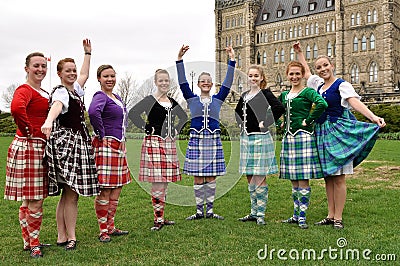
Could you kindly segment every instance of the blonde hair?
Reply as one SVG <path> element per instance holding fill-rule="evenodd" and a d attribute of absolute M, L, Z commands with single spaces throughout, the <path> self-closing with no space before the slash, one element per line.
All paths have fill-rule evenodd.
<path fill-rule="evenodd" d="M 167 74 L 169 79 L 169 72 L 167 70 L 163 69 L 158 69 L 155 71 L 154 80 L 155 81 L 157 81 L 157 78 L 159 74 Z"/>

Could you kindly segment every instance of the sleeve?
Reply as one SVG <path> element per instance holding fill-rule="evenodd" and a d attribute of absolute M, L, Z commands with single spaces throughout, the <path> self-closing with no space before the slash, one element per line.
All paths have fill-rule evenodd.
<path fill-rule="evenodd" d="M 177 116 L 179 120 L 177 125 L 176 128 L 178 132 L 180 132 L 186 123 L 187 121 L 188 123 L 188 117 L 186 113 L 180 105 L 174 100 L 173 101 L 175 105 L 174 109 Z"/>
<path fill-rule="evenodd" d="M 225 99 L 228 95 L 233 82 L 234 77 L 234 73 L 236 62 L 236 61 L 229 60 L 228 65 L 226 76 L 219 91 L 216 96 L 219 100 L 224 101 Z"/>
<path fill-rule="evenodd" d="M 243 126 L 242 125 L 243 119 L 242 121 L 243 113 L 243 105 L 244 103 L 243 96 L 241 96 L 235 108 L 235 116 L 236 122 L 239 127 Z"/>
<path fill-rule="evenodd" d="M 52 100 L 50 104 L 51 105 L 56 101 L 60 101 L 63 105 L 61 113 L 62 114 L 66 113 L 68 111 L 69 103 L 69 95 L 67 90 L 65 87 L 61 87 L 61 88 L 56 89 L 53 93 L 51 97 Z"/>
<path fill-rule="evenodd" d="M 74 82 L 74 89 L 79 96 L 82 97 L 85 95 L 85 92 L 82 88 L 78 82 Z"/>
<path fill-rule="evenodd" d="M 107 102 L 107 97 L 104 93 L 100 92 L 96 92 L 92 99 L 91 103 L 88 110 L 89 117 L 95 133 L 97 135 L 102 139 L 105 135 L 105 131 L 103 122 L 102 118 L 102 114 Z"/>
<path fill-rule="evenodd" d="M 307 87 L 314 88 L 312 89 L 317 90 L 320 85 L 324 83 L 323 79 L 316 75 L 312 75 L 308 78 L 307 83 Z"/>
<path fill-rule="evenodd" d="M 326 102 L 320 94 L 311 88 L 308 91 L 307 98 L 312 102 L 315 104 L 315 108 L 313 110 L 306 119 L 305 122 L 308 126 L 314 123 L 315 119 L 319 118 L 328 106 L 327 102 Z"/>
<path fill-rule="evenodd" d="M 341 101 L 341 105 L 346 108 L 350 109 L 351 107 L 347 100 L 349 98 L 355 97 L 359 99 L 360 101 L 361 97 L 355 92 L 354 88 L 349 82 L 343 81 L 339 86 L 339 91 L 342 99 Z"/>
<path fill-rule="evenodd" d="M 272 124 L 280 118 L 285 111 L 285 107 L 283 106 L 282 102 L 278 100 L 274 94 L 268 89 L 266 89 L 265 94 L 268 102 L 271 108 L 274 120 L 275 121 L 265 121 L 267 122 L 265 126 L 268 126 Z"/>
<path fill-rule="evenodd" d="M 28 105 L 32 98 L 32 94 L 31 90 L 24 87 L 20 87 L 15 90 L 15 92 L 13 98 L 10 105 L 11 113 L 18 128 L 24 136 L 27 136 L 29 131 L 29 135 L 33 133 L 33 128 L 30 122 L 29 121 L 26 110 Z"/>
<path fill-rule="evenodd" d="M 134 106 L 132 108 L 129 112 L 128 115 L 129 118 L 137 128 L 145 129 L 146 122 L 143 120 L 142 116 L 141 116 L 143 112 L 146 112 L 146 115 L 148 109 L 152 108 L 152 105 L 148 99 L 148 97 L 146 97 L 140 101 Z"/>
<path fill-rule="evenodd" d="M 179 85 L 185 99 L 188 99 L 194 97 L 195 95 L 190 88 L 190 87 L 186 79 L 185 72 L 185 70 L 183 60 L 179 60 L 181 61 L 176 61 L 176 63 L 178 78 Z"/>

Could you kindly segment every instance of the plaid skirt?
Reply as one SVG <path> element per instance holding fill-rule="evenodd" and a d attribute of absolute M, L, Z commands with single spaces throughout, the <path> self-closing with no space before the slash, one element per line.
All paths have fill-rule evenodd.
<path fill-rule="evenodd" d="M 207 130 L 203 130 L 200 132 L 194 131 L 196 130 L 191 130 L 186 155 L 183 172 L 186 174 L 196 176 L 203 177 L 209 176 L 213 177 L 218 176 L 225 175 L 226 171 L 226 168 L 222 144 L 219 131 L 215 131 L 214 134 Z"/>
<path fill-rule="evenodd" d="M 84 138 L 80 132 L 74 132 L 70 129 L 66 128 L 60 128 L 53 131 L 52 132 L 46 146 L 45 153 L 45 158 L 48 164 L 49 170 L 49 196 L 59 195 L 61 191 L 60 190 L 64 185 L 68 185 L 71 189 L 80 195 L 85 196 L 93 196 L 99 194 L 99 187 L 93 149 L 89 141 Z"/>
<path fill-rule="evenodd" d="M 282 146 L 280 156 L 280 178 L 292 180 L 306 180 L 324 177 L 320 163 L 316 144 L 315 135 L 300 131 L 296 135 L 286 134 L 282 141 Z"/>
<path fill-rule="evenodd" d="M 24 137 L 15 136 L 8 150 L 8 153 L 6 169 L 6 182 L 4 195 L 4 199 L 9 200 L 21 201 L 26 200 L 40 200 L 46 198 L 48 195 L 48 182 L 47 169 L 43 163 L 43 157 L 46 144 L 45 140 L 38 138 L 28 139 Z"/>
<path fill-rule="evenodd" d="M 241 174 L 252 175 L 264 175 L 273 174 L 278 172 L 278 170 L 275 153 L 275 148 L 273 139 L 270 133 L 268 132 L 265 134 L 242 134 L 240 138 L 240 156 L 239 171 Z"/>
<path fill-rule="evenodd" d="M 379 126 L 375 124 L 358 121 L 350 118 L 350 113 L 346 108 L 342 116 L 335 122 L 330 122 L 328 118 L 324 123 L 315 125 L 315 133 L 319 156 L 323 172 L 325 176 L 332 175 L 341 169 L 353 160 L 353 167 L 355 167 L 366 158 L 372 149 L 376 141 L 379 130 Z"/>
<path fill-rule="evenodd" d="M 107 188 L 116 188 L 128 184 L 132 181 L 129 170 L 126 157 L 126 145 L 125 141 L 119 141 L 113 138 L 104 137 L 102 141 L 99 141 L 98 137 L 94 137 L 92 140 L 92 144 L 95 154 L 95 159 L 99 183 L 100 187 Z"/>
<path fill-rule="evenodd" d="M 178 161 L 175 139 L 169 138 L 164 139 L 158 136 L 147 135 L 144 139 L 142 144 L 139 177 L 138 176 L 139 181 L 152 182 L 176 182 L 181 180 L 179 159 Z"/>

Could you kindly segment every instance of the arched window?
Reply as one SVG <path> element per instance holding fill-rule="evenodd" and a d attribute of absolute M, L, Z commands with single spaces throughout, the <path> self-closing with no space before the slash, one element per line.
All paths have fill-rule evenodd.
<path fill-rule="evenodd" d="M 282 39 L 285 40 L 286 40 L 286 31 L 284 28 L 282 31 Z"/>
<path fill-rule="evenodd" d="M 284 63 L 285 61 L 285 53 L 283 48 L 281 51 L 281 62 Z"/>
<path fill-rule="evenodd" d="M 315 24 L 315 34 L 319 34 L 319 25 L 317 21 Z"/>
<path fill-rule="evenodd" d="M 242 61 L 241 56 L 239 53 L 237 61 L 238 65 L 238 67 L 241 67 L 242 65 Z"/>
<path fill-rule="evenodd" d="M 228 18 L 226 21 L 226 28 L 229 28 L 230 26 L 230 21 Z"/>
<path fill-rule="evenodd" d="M 315 60 L 318 56 L 318 48 L 317 44 L 314 44 L 313 51 L 313 57 Z"/>
<path fill-rule="evenodd" d="M 267 54 L 264 50 L 263 55 L 263 65 L 266 65 L 267 63 Z"/>
<path fill-rule="evenodd" d="M 353 42 L 353 52 L 357 52 L 358 50 L 358 38 L 356 37 L 354 37 Z"/>
<path fill-rule="evenodd" d="M 308 61 L 311 57 L 311 49 L 309 45 L 307 45 L 306 50 L 306 58 Z"/>
<path fill-rule="evenodd" d="M 294 51 L 293 46 L 290 50 L 290 60 L 293 61 L 294 59 L 294 53 L 295 55 Z"/>
<path fill-rule="evenodd" d="M 281 30 L 279 28 L 278 33 L 278 40 L 281 40 Z"/>
<path fill-rule="evenodd" d="M 260 37 L 259 33 L 257 33 L 256 38 L 256 43 L 259 44 L 260 42 Z"/>
<path fill-rule="evenodd" d="M 377 11 L 375 10 L 373 10 L 373 22 L 378 22 Z"/>
<path fill-rule="evenodd" d="M 226 42 L 225 46 L 228 47 L 229 45 L 229 41 L 227 36 L 225 42 L 226 40 Z"/>
<path fill-rule="evenodd" d="M 378 68 L 376 63 L 374 62 L 372 62 L 369 68 L 369 82 L 378 82 Z"/>
<path fill-rule="evenodd" d="M 371 34 L 370 39 L 370 49 L 373 50 L 375 49 L 375 39 L 374 34 Z"/>
<path fill-rule="evenodd" d="M 361 49 L 362 51 L 366 51 L 367 49 L 367 40 L 365 36 L 362 37 L 361 45 Z"/>
<path fill-rule="evenodd" d="M 279 53 L 276 49 L 274 55 L 274 63 L 278 63 L 279 61 Z"/>
<path fill-rule="evenodd" d="M 335 21 L 336 20 L 332 19 L 331 24 L 331 28 L 334 33 L 335 30 Z"/>
<path fill-rule="evenodd" d="M 309 27 L 308 23 L 305 27 L 305 35 L 308 36 L 309 34 Z"/>
<path fill-rule="evenodd" d="M 294 38 L 298 37 L 297 36 L 297 28 L 295 25 L 293 30 Z"/>
<path fill-rule="evenodd" d="M 236 35 L 236 43 L 235 43 L 237 47 L 239 44 L 239 37 L 240 36 Z"/>
<path fill-rule="evenodd" d="M 327 56 L 330 56 L 328 57 L 332 56 L 332 43 L 331 45 L 330 40 L 327 45 Z"/>
<path fill-rule="evenodd" d="M 326 32 L 330 32 L 330 22 L 329 19 L 326 23 Z"/>
<path fill-rule="evenodd" d="M 314 33 L 314 25 L 312 22 L 310 25 L 310 34 L 313 35 Z"/>
<path fill-rule="evenodd" d="M 240 33 L 240 45 L 243 45 L 243 37 Z"/>
<path fill-rule="evenodd" d="M 289 38 L 293 38 L 293 30 L 291 26 L 289 29 Z"/>
<path fill-rule="evenodd" d="M 350 25 L 353 26 L 355 25 L 355 15 L 353 14 L 351 14 L 351 21 Z"/>
<path fill-rule="evenodd" d="M 266 31 L 264 34 L 264 43 L 267 43 L 268 41 L 268 36 Z"/>
<path fill-rule="evenodd" d="M 360 13 L 357 13 L 356 18 L 356 24 L 359 25 L 361 24 L 361 18 Z"/>
<path fill-rule="evenodd" d="M 300 26 L 298 26 L 298 36 L 301 37 L 302 35 L 302 27 Z"/>
<path fill-rule="evenodd" d="M 277 41 L 278 36 L 277 38 L 277 32 L 275 29 L 274 34 L 274 41 Z"/>
<path fill-rule="evenodd" d="M 359 67 L 355 64 L 354 64 L 351 70 L 351 83 L 359 83 Z"/>
<path fill-rule="evenodd" d="M 370 10 L 368 10 L 367 15 L 367 23 L 371 23 L 372 21 L 372 14 Z"/>

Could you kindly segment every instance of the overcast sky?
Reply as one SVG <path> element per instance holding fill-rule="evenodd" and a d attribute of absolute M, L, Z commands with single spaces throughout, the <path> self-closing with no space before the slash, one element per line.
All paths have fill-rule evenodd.
<path fill-rule="evenodd" d="M 51 64 L 46 77 L 42 84 L 43 88 L 48 91 L 59 83 L 59 79 L 56 73 L 56 65 L 59 60 L 66 57 L 75 58 L 79 71 L 83 57 L 82 40 L 87 37 L 92 40 L 92 55 L 90 76 L 86 86 L 89 98 L 99 88 L 95 73 L 98 66 L 102 64 L 112 64 L 117 72 L 117 77 L 121 78 L 127 73 L 140 83 L 152 75 L 157 68 L 168 68 L 174 65 L 181 44 L 189 44 L 191 49 L 185 56 L 185 61 L 215 61 L 215 55 L 214 0 L 148 0 L 144 1 L 122 0 L 78 0 L 57 1 L 53 0 L 0 0 L 0 94 L 13 83 L 25 83 L 24 63 L 27 54 L 36 51 L 42 52 L 47 56 L 51 57 Z"/>

